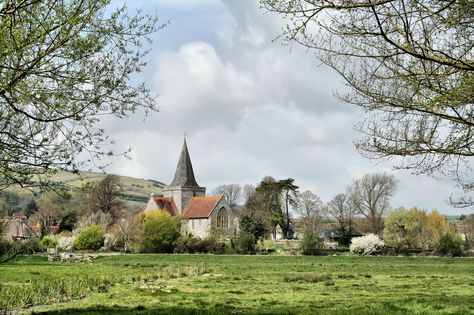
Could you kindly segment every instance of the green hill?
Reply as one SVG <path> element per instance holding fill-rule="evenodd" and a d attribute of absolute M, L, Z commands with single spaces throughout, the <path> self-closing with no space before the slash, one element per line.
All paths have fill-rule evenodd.
<path fill-rule="evenodd" d="M 116 175 L 119 176 L 124 189 L 120 199 L 124 202 L 128 210 L 132 211 L 137 209 L 143 205 L 148 199 L 151 193 L 160 194 L 165 184 L 159 181 L 148 179 L 142 179 L 125 176 Z M 72 193 L 79 191 L 81 188 L 99 181 L 109 174 L 94 172 L 90 172 L 82 171 L 78 174 L 76 174 L 60 171 L 52 177 L 52 181 L 59 184 Z M 6 203 L 6 207 L 9 212 L 22 211 L 27 203 L 33 198 L 38 198 L 39 189 L 26 189 L 16 186 L 12 186 L 3 191 L 0 191 L 0 198 Z"/>

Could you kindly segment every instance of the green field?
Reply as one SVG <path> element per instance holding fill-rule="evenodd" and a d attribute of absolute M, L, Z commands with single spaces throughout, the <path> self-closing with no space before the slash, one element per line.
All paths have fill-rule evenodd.
<path fill-rule="evenodd" d="M 287 314 L 291 313 L 312 314 L 474 314 L 474 260 L 469 258 L 383 257 L 326 256 L 317 257 L 271 256 L 158 255 L 124 255 L 118 256 L 97 257 L 92 264 L 82 263 L 48 263 L 45 257 L 35 256 L 20 257 L 14 261 L 0 266 L 0 309 L 16 310 L 20 307 L 35 312 L 90 314 L 94 313 L 151 314 L 155 313 L 184 314 L 246 313 L 259 314 Z"/>

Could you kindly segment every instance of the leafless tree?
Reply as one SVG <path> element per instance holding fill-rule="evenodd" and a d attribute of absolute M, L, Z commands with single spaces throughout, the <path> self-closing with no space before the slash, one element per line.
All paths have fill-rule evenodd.
<path fill-rule="evenodd" d="M 132 244 L 140 239 L 141 233 L 140 229 L 142 222 L 138 216 L 133 214 L 131 214 L 118 221 L 118 222 L 114 227 L 113 232 L 114 238 L 114 242 L 117 244 L 123 245 L 125 252 L 129 251 Z"/>
<path fill-rule="evenodd" d="M 241 201 L 242 195 L 242 187 L 238 184 L 224 184 L 216 187 L 212 192 L 215 195 L 222 195 L 228 202 L 231 209 L 235 209 L 235 208 L 239 203 Z"/>
<path fill-rule="evenodd" d="M 349 244 L 352 234 L 354 230 L 354 220 L 357 214 L 355 207 L 353 207 L 349 201 L 349 196 L 343 193 L 335 196 L 328 204 L 326 209 L 328 217 L 332 220 L 336 220 L 338 225 L 338 229 L 340 234 L 340 242 L 345 244 Z"/>
<path fill-rule="evenodd" d="M 362 107 L 367 114 L 366 119 L 357 127 L 366 137 L 355 145 L 368 158 L 386 159 L 396 156 L 403 157 L 397 168 L 412 169 L 416 172 L 451 177 L 467 194 L 453 203 L 459 206 L 474 205 L 474 199 L 468 194 L 474 191 L 474 183 L 470 169 L 474 154 L 474 53 L 473 49 L 474 27 L 474 6 L 470 0 L 437 1 L 383 0 L 352 1 L 340 0 L 298 0 L 294 1 L 278 0 L 261 0 L 262 5 L 269 10 L 280 14 L 288 21 L 282 37 L 314 50 L 319 59 L 338 73 L 352 90 L 346 94 L 336 94 L 344 101 Z"/>
<path fill-rule="evenodd" d="M 296 193 L 296 201 L 294 210 L 303 220 L 304 228 L 310 230 L 314 235 L 318 235 L 318 231 L 320 226 L 321 226 L 322 220 L 323 204 L 319 196 L 308 190 Z"/>
<path fill-rule="evenodd" d="M 466 243 L 470 248 L 474 248 L 474 214 L 470 214 L 458 223 L 460 227 L 460 232 L 464 234 L 465 239 Z"/>
<path fill-rule="evenodd" d="M 38 203 L 38 211 L 36 212 L 29 218 L 29 222 L 34 223 L 39 223 L 41 227 L 41 234 L 44 235 L 50 233 L 50 227 L 56 224 L 59 224 L 62 217 L 62 214 L 59 207 L 55 204 L 46 198 L 42 198 Z"/>
<path fill-rule="evenodd" d="M 369 230 L 376 234 L 381 234 L 383 230 L 383 217 L 390 209 L 390 200 L 397 188 L 397 181 L 394 176 L 386 173 L 377 173 L 375 174 L 368 174 L 359 179 L 355 180 L 350 190 L 350 201 L 355 210 L 357 211 L 367 219 L 369 224 Z"/>
<path fill-rule="evenodd" d="M 90 211 L 97 212 L 101 212 L 105 214 L 110 214 L 114 221 L 117 220 L 123 207 L 123 202 L 118 199 L 123 190 L 122 184 L 119 176 L 113 175 L 108 175 L 93 186 L 91 193 L 89 195 L 89 202 L 88 206 Z"/>
<path fill-rule="evenodd" d="M 253 193 L 254 195 L 255 190 L 255 186 L 251 184 L 245 184 L 243 188 L 243 193 L 244 205 L 251 197 Z"/>
<path fill-rule="evenodd" d="M 100 211 L 95 212 L 89 211 L 78 217 L 77 222 L 73 231 L 74 234 L 79 234 L 83 230 L 91 225 L 95 225 L 94 224 L 102 226 L 105 231 L 114 221 L 114 219 L 110 213 L 104 213 Z"/>

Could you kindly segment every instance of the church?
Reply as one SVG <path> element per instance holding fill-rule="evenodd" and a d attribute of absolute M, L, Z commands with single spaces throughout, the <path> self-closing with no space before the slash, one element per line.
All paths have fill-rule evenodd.
<path fill-rule="evenodd" d="M 177 166 L 174 178 L 171 184 L 163 189 L 163 195 L 156 195 L 152 194 L 146 205 L 142 208 L 141 213 L 146 213 L 152 211 L 164 210 L 173 216 L 182 216 L 187 219 L 183 227 L 185 231 L 196 237 L 205 238 L 209 237 L 213 232 L 222 237 L 228 237 L 235 233 L 238 228 L 238 217 L 235 211 L 230 208 L 226 199 L 222 196 L 206 196 L 206 188 L 198 185 L 195 179 L 191 160 L 187 146 L 186 139 L 184 141 Z"/>

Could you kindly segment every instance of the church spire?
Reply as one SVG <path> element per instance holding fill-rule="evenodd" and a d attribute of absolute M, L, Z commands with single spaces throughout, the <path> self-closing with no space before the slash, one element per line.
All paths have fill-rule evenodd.
<path fill-rule="evenodd" d="M 186 138 L 184 138 L 184 141 L 174 178 L 170 186 L 193 187 L 199 187 L 195 179 L 191 161 L 186 142 Z"/>

